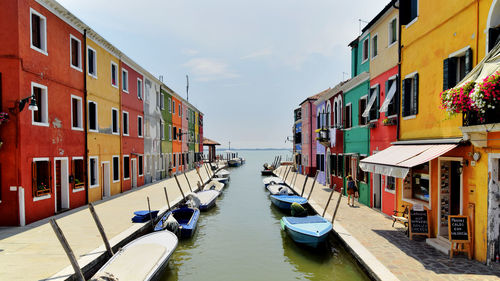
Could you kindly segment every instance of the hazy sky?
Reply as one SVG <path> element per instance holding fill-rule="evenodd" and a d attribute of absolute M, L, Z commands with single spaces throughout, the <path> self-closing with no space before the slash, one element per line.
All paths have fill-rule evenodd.
<path fill-rule="evenodd" d="M 350 48 L 346 45 L 360 34 L 359 18 L 369 22 L 390 0 L 273 0 L 143 0 L 57 0 L 64 6 L 109 41 L 155 76 L 163 75 L 166 84 L 185 98 L 186 94 L 186 73 L 190 78 L 189 101 L 204 113 L 204 135 L 219 142 L 226 148 L 230 140 L 232 148 L 291 147 L 291 142 L 285 142 L 286 137 L 292 135 L 293 111 L 305 98 L 335 85 L 350 74 Z"/>

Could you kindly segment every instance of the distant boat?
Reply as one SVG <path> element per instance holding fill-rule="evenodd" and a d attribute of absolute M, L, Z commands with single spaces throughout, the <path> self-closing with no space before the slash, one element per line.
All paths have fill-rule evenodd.
<path fill-rule="evenodd" d="M 165 230 L 167 225 L 167 219 L 171 214 L 179 224 L 179 232 L 180 230 L 179 237 L 182 238 L 190 238 L 194 233 L 196 229 L 198 220 L 200 215 L 200 210 L 196 208 L 184 207 L 186 206 L 167 212 L 155 226 L 154 231 L 158 231 Z"/>
<path fill-rule="evenodd" d="M 213 179 L 213 180 L 209 182 L 205 185 L 203 189 L 204 191 L 209 190 L 215 190 L 220 192 L 218 193 L 221 193 L 225 185 L 225 184 L 221 182 L 216 179 Z"/>
<path fill-rule="evenodd" d="M 288 187 L 284 185 L 280 184 L 271 184 L 266 187 L 268 191 L 269 191 L 271 195 L 279 195 L 277 194 L 284 195 L 292 195 L 294 194 L 292 190 Z"/>
<path fill-rule="evenodd" d="M 295 202 L 301 205 L 303 205 L 307 203 L 307 199 L 303 197 L 296 195 L 271 195 L 270 198 L 272 203 L 280 209 L 289 210 L 291 209 L 291 204 Z"/>
<path fill-rule="evenodd" d="M 284 181 L 280 178 L 279 177 L 271 176 L 272 177 L 267 177 L 263 179 L 263 182 L 265 186 L 267 186 L 271 184 L 284 184 Z"/>
<path fill-rule="evenodd" d="M 105 278 L 111 276 L 121 281 L 144 280 L 154 280 L 158 278 L 163 274 L 163 270 L 166 266 L 170 257 L 176 248 L 178 243 L 178 239 L 176 235 L 168 231 L 159 231 L 145 235 L 134 240 L 123 247 L 108 260 L 97 272 L 91 280 L 97 280 L 97 278 Z"/>
<path fill-rule="evenodd" d="M 295 242 L 307 245 L 313 247 L 317 247 L 327 239 L 329 233 L 332 229 L 332 225 L 329 221 L 318 215 L 313 216 L 299 217 L 283 217 L 280 221 L 281 227 Z"/>
<path fill-rule="evenodd" d="M 241 162 L 239 158 L 234 158 L 227 161 L 229 167 L 237 167 L 241 166 Z"/>
<path fill-rule="evenodd" d="M 217 198 L 220 194 L 220 192 L 215 190 L 203 190 L 205 191 L 200 191 L 196 193 L 196 194 L 200 201 L 200 205 L 199 208 L 201 211 L 205 211 L 215 206 Z"/>

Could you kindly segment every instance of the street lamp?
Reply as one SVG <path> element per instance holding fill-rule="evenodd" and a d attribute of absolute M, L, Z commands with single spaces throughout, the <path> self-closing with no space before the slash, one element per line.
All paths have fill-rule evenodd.
<path fill-rule="evenodd" d="M 35 97 L 33 94 L 32 96 L 30 96 L 20 100 L 19 103 L 19 112 L 21 112 L 24 108 L 27 102 L 30 101 L 28 108 L 29 110 L 34 111 L 38 111 L 38 108 Z"/>

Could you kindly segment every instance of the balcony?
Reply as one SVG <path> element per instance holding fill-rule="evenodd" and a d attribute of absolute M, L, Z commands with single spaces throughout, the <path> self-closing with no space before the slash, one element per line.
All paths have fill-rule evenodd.
<path fill-rule="evenodd" d="M 487 136 L 488 132 L 496 132 L 500 131 L 500 109 L 498 108 L 487 110 L 484 114 L 480 114 L 477 112 L 464 112 L 462 115 L 462 127 L 459 128 L 462 132 L 464 140 L 470 140 L 473 145 L 477 147 L 487 147 Z"/>

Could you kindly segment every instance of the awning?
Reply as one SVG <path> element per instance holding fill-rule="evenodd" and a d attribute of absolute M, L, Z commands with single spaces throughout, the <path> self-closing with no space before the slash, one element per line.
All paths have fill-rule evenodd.
<path fill-rule="evenodd" d="M 496 43 L 498 44 L 484 57 L 482 61 L 477 64 L 463 79 L 463 80 L 459 82 L 455 88 L 458 88 L 462 86 L 466 83 L 471 81 L 475 81 L 476 83 L 481 82 L 488 76 L 494 73 L 500 69 L 500 43 Z"/>
<path fill-rule="evenodd" d="M 388 107 L 396 92 L 397 86 L 396 80 L 395 79 L 387 94 L 382 105 L 379 110 L 381 112 L 387 112 L 388 108 Z"/>
<path fill-rule="evenodd" d="M 377 89 L 372 95 L 366 108 L 362 114 L 362 117 L 368 117 L 370 111 L 375 101 L 377 96 L 378 96 L 378 86 Z"/>
<path fill-rule="evenodd" d="M 432 145 L 394 145 L 373 155 L 361 160 L 359 164 L 360 167 L 363 171 L 401 178 L 405 178 L 410 168 L 422 164 L 438 157 L 455 148 L 459 144 L 436 144 Z"/>

